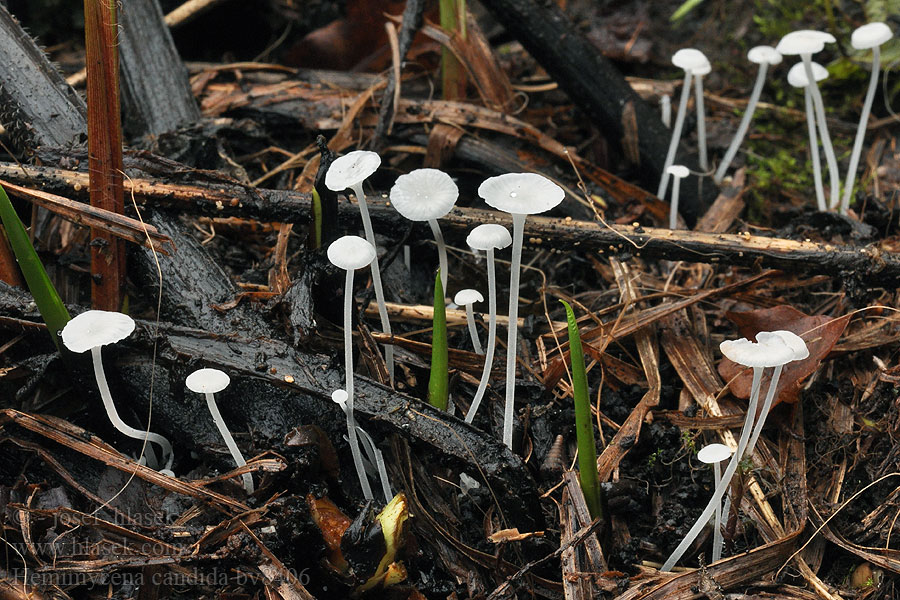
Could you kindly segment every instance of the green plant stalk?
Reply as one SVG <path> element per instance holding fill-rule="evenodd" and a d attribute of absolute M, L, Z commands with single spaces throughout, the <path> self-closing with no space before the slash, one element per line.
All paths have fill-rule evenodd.
<path fill-rule="evenodd" d="M 449 394 L 448 389 L 449 382 L 448 365 L 448 350 L 446 312 L 443 287 L 441 281 L 440 270 L 437 271 L 434 293 L 433 330 L 431 365 L 428 389 L 428 400 L 430 404 L 441 410 L 447 410 Z"/>
<path fill-rule="evenodd" d="M 449 48 L 445 47 L 442 50 L 441 64 L 442 78 L 442 95 L 444 100 L 459 100 L 465 95 L 465 72 L 460 62 Z M 440 0 L 439 7 L 441 27 L 450 34 L 457 33 L 462 40 L 466 39 L 466 0 Z"/>
<path fill-rule="evenodd" d="M 4 189 L 0 186 L 0 218 L 4 226 L 7 238 L 14 253 L 27 285 L 58 349 L 62 346 L 58 334 L 71 318 L 55 288 L 49 278 L 36 252 L 22 223 L 14 209 Z"/>
<path fill-rule="evenodd" d="M 591 411 L 591 405 L 588 392 L 586 371 L 581 340 L 573 310 L 567 302 L 560 300 L 565 307 L 567 317 L 574 402 L 575 406 L 576 432 L 580 481 L 585 500 L 592 518 L 603 518 L 600 483 L 597 471 L 597 461 L 596 448 Z"/>
<path fill-rule="evenodd" d="M 322 244 L 322 206 L 321 199 L 316 189 L 312 188 L 312 205 L 314 229 L 314 248 L 321 248 Z"/>

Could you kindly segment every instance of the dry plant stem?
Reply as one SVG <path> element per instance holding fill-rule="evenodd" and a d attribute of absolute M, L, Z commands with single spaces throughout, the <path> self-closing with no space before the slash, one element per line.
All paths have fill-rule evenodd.
<path fill-rule="evenodd" d="M 753 368 L 753 382 L 751 388 L 751 394 L 743 428 L 738 443 L 737 450 L 729 462 L 720 482 L 703 512 L 683 539 L 661 567 L 660 571 L 670 571 L 680 559 L 702 530 L 713 516 L 717 506 L 721 507 L 722 499 L 741 460 L 742 455 L 750 436 L 758 401 L 759 389 L 763 368 Z"/>
<path fill-rule="evenodd" d="M 346 416 L 348 431 L 348 439 L 354 464 L 364 496 L 368 501 L 374 498 L 365 471 L 359 446 L 354 415 L 354 398 L 352 326 L 353 289 L 354 270 L 348 269 L 346 273 L 344 307 L 344 332 L 345 376 L 346 380 L 345 389 L 347 393 L 346 409 Z M 373 265 L 373 273 L 377 271 L 377 266 Z"/>
<path fill-rule="evenodd" d="M 118 431 L 127 436 L 142 442 L 154 442 L 160 446 L 163 453 L 163 457 L 166 461 L 165 468 L 171 469 L 174 457 L 172 446 L 166 438 L 158 434 L 140 430 L 128 426 L 117 413 L 107 381 L 102 363 L 101 346 L 95 346 L 91 351 L 96 382 L 106 411 L 111 423 Z M 144 449 L 144 454 L 150 467 L 156 469 L 161 464 L 151 446 L 147 443 Z"/>
<path fill-rule="evenodd" d="M 717 502 L 715 506 L 715 524 L 713 540 L 712 562 L 716 562 L 721 558 L 723 542 L 722 525 L 722 517 L 723 511 L 722 506 L 722 502 Z M 718 488 L 721 484 L 722 476 L 720 463 L 716 461 L 713 465 L 714 471 L 714 477 L 715 487 Z"/>
<path fill-rule="evenodd" d="M 466 309 L 467 323 L 474 350 L 476 354 L 484 354 L 484 351 L 480 343 L 476 327 L 472 305 L 473 304 L 467 304 Z"/>
<path fill-rule="evenodd" d="M 761 432 L 777 391 L 777 386 L 781 373 L 783 369 L 783 365 L 777 365 L 774 369 L 762 407 L 758 418 L 753 428 L 753 431 L 744 453 L 745 458 L 751 456 Z"/>
<path fill-rule="evenodd" d="M 838 167 L 829 132 L 828 132 L 822 97 L 812 71 L 811 57 L 809 53 L 801 54 L 807 79 L 812 96 L 817 118 L 819 131 L 829 171 L 831 187 L 829 208 L 833 210 L 838 208 L 840 196 L 840 183 Z"/>
<path fill-rule="evenodd" d="M 669 175 L 667 171 L 674 161 L 681 135 L 687 108 L 687 102 L 690 94 L 691 76 L 691 71 L 686 71 L 684 78 L 675 124 L 672 130 L 672 135 L 665 160 L 662 170 L 661 180 L 658 188 L 657 195 L 658 199 L 664 199 L 667 190 Z"/>
<path fill-rule="evenodd" d="M 521 261 L 526 215 L 512 213 L 513 232 L 512 255 L 509 295 L 509 320 L 507 346 L 506 384 L 503 433 L 503 443 L 512 450 L 516 364 L 517 350 L 517 327 L 518 297 Z"/>
<path fill-rule="evenodd" d="M 374 288 L 383 332 L 390 335 L 392 331 L 386 308 L 377 252 L 377 245 L 362 186 L 362 181 L 352 188 L 357 198 L 360 213 L 367 241 L 376 249 L 375 257 L 372 262 L 371 269 Z M 391 387 L 394 383 L 394 349 L 392 345 L 385 345 L 385 359 Z M 348 393 L 351 397 L 352 403 L 352 394 L 348 388 Z M 355 429 L 351 435 L 355 438 Z"/>
<path fill-rule="evenodd" d="M 441 281 L 445 294 L 447 289 L 447 281 L 448 275 L 446 246 L 444 240 L 438 221 L 434 219 L 430 219 L 428 222 L 436 242 L 439 256 L 439 264 Z"/>
<path fill-rule="evenodd" d="M 769 63 L 764 62 L 760 64 L 756 81 L 743 116 L 736 133 L 721 162 L 714 176 L 714 181 L 717 185 L 721 183 L 725 175 L 727 170 L 735 156 L 745 137 L 752 119 L 764 85 Z"/>
<path fill-rule="evenodd" d="M 494 249 L 487 249 L 486 254 L 488 285 L 489 321 L 488 336 L 486 342 L 486 353 L 482 376 L 474 398 L 465 419 L 468 424 L 472 422 L 483 398 L 490 377 L 496 344 L 497 305 L 496 300 L 496 280 L 494 258 Z"/>
<path fill-rule="evenodd" d="M 701 170 L 705 173 L 709 170 L 705 121 L 705 113 L 702 82 L 702 76 L 699 75 L 694 78 L 695 92 L 695 100 L 697 115 L 697 126 L 698 142 L 699 162 Z"/>
<path fill-rule="evenodd" d="M 206 392 L 205 395 L 208 408 L 219 431 L 235 463 L 238 467 L 242 467 L 247 464 L 225 423 L 217 407 L 214 394 Z M 241 475 L 246 493 L 251 494 L 255 491 L 251 473 L 245 473 Z"/>
<path fill-rule="evenodd" d="M 680 190 L 680 182 L 681 178 L 677 177 L 673 177 L 672 197 L 670 201 L 669 224 L 669 229 L 676 229 L 678 212 L 678 205 Z"/>
<path fill-rule="evenodd" d="M 811 93 L 808 85 L 804 89 L 804 94 L 808 129 L 810 140 L 810 155 L 813 166 L 814 180 L 818 210 L 823 211 L 827 210 L 822 179 L 821 163 L 819 154 L 815 120 L 814 116 Z"/>
<path fill-rule="evenodd" d="M 873 46 L 873 52 L 872 71 L 854 143 L 852 150 L 843 193 L 840 206 L 840 214 L 846 214 L 848 209 L 857 173 L 857 169 L 860 159 L 867 126 L 877 84 L 880 66 L 880 46 Z"/>

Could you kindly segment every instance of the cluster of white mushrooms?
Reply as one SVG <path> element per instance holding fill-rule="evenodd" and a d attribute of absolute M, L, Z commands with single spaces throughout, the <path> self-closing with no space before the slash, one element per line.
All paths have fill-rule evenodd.
<path fill-rule="evenodd" d="M 812 55 L 822 51 L 827 43 L 833 43 L 837 40 L 830 33 L 811 30 L 798 30 L 785 35 L 774 48 L 770 46 L 757 46 L 748 51 L 748 60 L 759 65 L 757 78 L 739 127 L 714 175 L 714 180 L 718 185 L 722 181 L 747 132 L 762 90 L 768 68 L 780 63 L 785 55 L 798 56 L 802 60 L 789 70 L 788 81 L 793 87 L 802 88 L 804 92 L 817 204 L 819 211 L 839 210 L 842 215 L 847 213 L 855 181 L 867 124 L 873 101 L 880 70 L 880 46 L 893 38 L 893 32 L 884 22 L 874 22 L 859 27 L 851 35 L 851 45 L 858 50 L 872 50 L 872 71 L 843 187 L 843 195 L 837 161 L 827 126 L 822 98 L 817 83 L 827 78 L 828 72 L 823 66 L 812 61 Z M 708 170 L 702 86 L 702 77 L 710 72 L 710 63 L 700 50 L 686 48 L 676 52 L 671 59 L 674 65 L 684 70 L 685 74 L 678 110 L 657 194 L 660 199 L 665 199 L 669 177 L 675 180 L 671 194 L 670 228 L 676 227 L 679 188 L 678 181 L 690 174 L 684 165 L 673 165 L 683 126 L 686 109 L 693 78 L 697 111 L 698 160 L 703 176 Z M 818 143 L 820 137 L 830 177 L 830 198 L 826 203 Z M 668 121 L 669 102 L 663 102 L 663 120 Z"/>

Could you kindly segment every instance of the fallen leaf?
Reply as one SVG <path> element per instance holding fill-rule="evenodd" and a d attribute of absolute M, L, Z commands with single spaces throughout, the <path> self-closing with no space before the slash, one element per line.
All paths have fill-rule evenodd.
<path fill-rule="evenodd" d="M 344 533 L 351 523 L 351 519 L 347 516 L 327 497 L 316 498 L 310 493 L 307 498 L 312 519 L 321 531 L 327 550 L 328 561 L 337 571 L 344 573 L 347 569 L 348 565 L 341 552 L 341 539 Z"/>
<path fill-rule="evenodd" d="M 785 365 L 778 383 L 777 394 L 773 402 L 773 407 L 780 402 L 793 403 L 797 401 L 803 380 L 816 371 L 820 364 L 830 352 L 848 324 L 851 315 L 835 318 L 820 316 L 809 316 L 788 305 L 781 305 L 776 307 L 743 312 L 727 312 L 726 317 L 737 325 L 740 335 L 754 342 L 757 333 L 763 331 L 788 330 L 798 335 L 806 342 L 810 355 L 806 359 L 792 362 Z M 730 390 L 734 396 L 744 399 L 749 398 L 753 371 L 726 358 L 718 364 L 718 372 L 725 381 L 731 381 Z M 761 390 L 766 390 L 774 369 L 765 369 Z"/>

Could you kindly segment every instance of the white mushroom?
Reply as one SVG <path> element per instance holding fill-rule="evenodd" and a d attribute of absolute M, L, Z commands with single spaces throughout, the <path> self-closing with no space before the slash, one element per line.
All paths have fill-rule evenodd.
<path fill-rule="evenodd" d="M 443 287 L 446 291 L 448 274 L 446 246 L 437 220 L 450 212 L 458 199 L 458 188 L 449 175 L 437 169 L 423 168 L 398 177 L 390 192 L 390 202 L 402 216 L 413 221 L 427 221 L 434 235 L 438 248 L 441 279 Z"/>
<path fill-rule="evenodd" d="M 480 343 L 475 323 L 472 305 L 477 302 L 483 302 L 484 299 L 481 293 L 474 289 L 465 289 L 458 291 L 453 300 L 457 305 L 465 307 L 467 319 L 467 323 L 474 350 L 478 354 L 484 353 Z"/>
<path fill-rule="evenodd" d="M 848 208 L 856 177 L 856 172 L 861 154 L 867 124 L 875 93 L 880 69 L 880 46 L 893 37 L 893 31 L 883 22 L 872 22 L 858 28 L 851 34 L 851 45 L 858 50 L 871 49 L 873 53 L 871 76 L 851 154 L 845 185 L 840 207 L 841 214 L 846 214 Z"/>
<path fill-rule="evenodd" d="M 513 242 L 509 232 L 504 226 L 496 224 L 483 224 L 474 228 L 467 237 L 467 243 L 474 250 L 481 250 L 486 252 L 488 287 L 489 315 L 489 328 L 486 343 L 486 353 L 482 376 L 477 390 L 464 421 L 469 423 L 473 421 L 486 389 L 490 376 L 496 343 L 496 282 L 494 258 L 494 250 L 507 248 Z"/>
<path fill-rule="evenodd" d="M 344 298 L 344 317 L 345 387 L 346 397 L 345 401 L 349 443 L 355 466 L 365 498 L 369 500 L 374 498 L 366 476 L 359 447 L 353 410 L 354 389 L 352 351 L 352 327 L 353 281 L 354 271 L 373 263 L 376 253 L 374 245 L 357 236 L 344 236 L 333 242 L 328 248 L 327 256 L 334 265 L 346 270 Z"/>
<path fill-rule="evenodd" d="M 62 330 L 61 337 L 64 345 L 71 351 L 76 353 L 91 352 L 96 382 L 108 417 L 115 428 L 126 436 L 145 442 L 153 442 L 161 447 L 166 470 L 171 471 L 174 456 L 172 446 L 166 438 L 158 434 L 133 428 L 124 423 L 117 413 L 106 378 L 102 362 L 101 350 L 102 346 L 115 343 L 129 336 L 135 328 L 134 320 L 127 315 L 116 312 L 92 310 L 80 314 L 70 320 Z M 148 465 L 157 469 L 162 463 L 156 459 L 155 453 L 149 445 L 145 445 L 144 452 Z"/>
<path fill-rule="evenodd" d="M 376 471 L 381 483 L 386 503 L 390 501 L 393 496 L 391 490 L 382 452 L 376 447 L 371 437 L 363 428 L 357 425 L 356 430 L 363 442 L 362 446 L 366 454 L 369 461 L 373 466 Z M 345 390 L 340 389 L 332 392 L 332 400 L 339 405 L 346 417 L 348 413 L 348 408 L 347 403 L 348 395 Z M 358 477 L 369 477 L 364 467 L 362 472 L 357 471 Z M 349 437 L 345 435 L 345 439 L 349 441 Z"/>
<path fill-rule="evenodd" d="M 366 151 L 354 151 L 334 160 L 327 171 L 325 179 L 326 186 L 333 191 L 341 191 L 352 189 L 357 198 L 366 238 L 373 248 L 377 247 L 373 229 L 366 202 L 362 183 L 380 167 L 381 159 L 377 153 Z M 372 261 L 372 278 L 383 332 L 390 335 L 392 331 L 387 312 L 377 253 Z M 385 345 L 385 360 L 391 385 L 394 381 L 394 350 L 392 345 Z"/>
<path fill-rule="evenodd" d="M 657 197 L 664 199 L 668 185 L 668 169 L 674 162 L 685 118 L 692 76 L 696 75 L 698 78 L 710 72 L 711 68 L 709 61 L 701 51 L 693 48 L 679 49 L 673 56 L 672 61 L 674 65 L 684 70 L 685 74 L 675 124 L 672 130 L 672 135 L 663 167 Z M 706 146 L 705 133 L 705 119 L 698 118 L 698 138 L 702 127 L 704 134 L 700 143 L 702 144 L 701 160 L 705 160 L 705 150 Z M 703 111 L 702 88 L 701 82 L 699 96 L 696 100 L 699 118 Z M 701 162 L 701 168 L 707 169 Z"/>
<path fill-rule="evenodd" d="M 533 173 L 510 173 L 486 179 L 479 187 L 478 194 L 489 206 L 511 214 L 513 223 L 512 261 L 509 294 L 509 312 L 508 347 L 506 373 L 506 394 L 504 416 L 503 442 L 511 449 L 513 428 L 516 360 L 517 348 L 517 322 L 520 267 L 526 215 L 546 212 L 561 203 L 565 194 L 562 188 L 543 176 Z"/>
<path fill-rule="evenodd" d="M 712 443 L 702 448 L 697 454 L 697 458 L 704 464 L 713 464 L 715 489 L 721 485 L 721 470 L 720 463 L 728 458 L 732 455 L 732 451 L 728 446 L 718 443 Z M 721 529 L 722 523 L 722 512 L 721 501 L 715 506 L 714 536 L 712 558 L 712 562 L 718 561 L 721 557 L 721 552 L 723 541 Z"/>
<path fill-rule="evenodd" d="M 207 405 L 217 428 L 222 436 L 233 459 L 238 467 L 246 466 L 246 462 L 224 421 L 217 407 L 214 394 L 223 390 L 230 384 L 230 377 L 221 370 L 210 368 L 204 368 L 193 372 L 185 380 L 186 387 L 193 392 L 205 395 Z M 244 488 L 248 494 L 252 494 L 254 490 L 254 483 L 250 473 L 243 473 L 242 477 Z"/>
<path fill-rule="evenodd" d="M 750 61 L 759 65 L 757 77 L 743 116 L 735 135 L 724 156 L 714 176 L 715 183 L 719 184 L 724 178 L 725 174 L 744 138 L 747 132 L 763 87 L 769 65 L 776 65 L 782 62 L 782 55 L 771 46 L 763 45 L 751 48 L 747 56 Z"/>
<path fill-rule="evenodd" d="M 676 229 L 677 223 L 678 208 L 680 189 L 680 181 L 689 175 L 689 170 L 686 166 L 680 165 L 672 165 L 667 169 L 667 173 L 673 177 L 673 182 L 672 195 L 670 203 L 669 224 L 669 229 Z"/>
<path fill-rule="evenodd" d="M 813 166 L 814 180 L 818 209 L 825 212 L 827 208 L 824 192 L 816 131 L 811 89 L 806 74 L 805 66 L 802 62 L 794 65 L 788 73 L 788 83 L 794 87 L 803 88 L 808 129 L 810 140 L 810 153 Z M 828 71 L 819 63 L 813 62 L 811 64 L 814 77 L 818 82 L 828 77 Z"/>
<path fill-rule="evenodd" d="M 836 41 L 833 35 L 824 32 L 809 30 L 798 30 L 785 35 L 776 46 L 776 50 L 783 55 L 799 55 L 803 63 L 812 96 L 818 124 L 819 131 L 829 170 L 831 184 L 829 209 L 837 209 L 840 197 L 840 181 L 837 163 L 826 121 L 823 102 L 819 89 L 815 82 L 811 59 L 812 55 L 821 51 L 826 43 L 832 43 Z"/>

